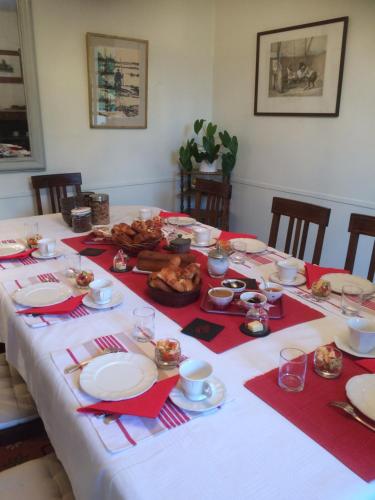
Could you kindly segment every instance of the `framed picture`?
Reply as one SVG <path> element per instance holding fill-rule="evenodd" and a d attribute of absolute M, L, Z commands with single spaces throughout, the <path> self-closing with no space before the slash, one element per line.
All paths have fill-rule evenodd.
<path fill-rule="evenodd" d="M 305 116 L 334 117 L 339 115 L 340 102 L 348 21 L 348 17 L 344 17 L 257 33 L 256 73 L 254 115 L 287 116 Z"/>
<path fill-rule="evenodd" d="M 128 38 L 110 36 L 91 33 L 86 34 L 87 47 L 90 120 L 90 128 L 147 128 L 147 81 L 148 59 L 148 41 Z"/>
<path fill-rule="evenodd" d="M 19 51 L 5 50 L 0 50 L 0 83 L 23 83 L 21 60 Z"/>

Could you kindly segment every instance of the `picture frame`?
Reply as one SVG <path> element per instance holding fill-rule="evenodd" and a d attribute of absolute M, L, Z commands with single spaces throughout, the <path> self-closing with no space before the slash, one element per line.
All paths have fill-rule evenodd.
<path fill-rule="evenodd" d="M 257 33 L 254 114 L 268 116 L 292 116 L 335 117 L 339 116 L 348 23 L 348 17 L 338 18 L 266 31 Z"/>
<path fill-rule="evenodd" d="M 20 51 L 8 50 L 0 50 L 0 83 L 23 83 L 22 68 Z"/>
<path fill-rule="evenodd" d="M 147 128 L 147 99 L 148 77 L 148 41 L 138 39 L 92 33 L 86 33 L 88 75 L 90 128 L 114 129 L 129 128 L 133 129 L 142 128 Z"/>

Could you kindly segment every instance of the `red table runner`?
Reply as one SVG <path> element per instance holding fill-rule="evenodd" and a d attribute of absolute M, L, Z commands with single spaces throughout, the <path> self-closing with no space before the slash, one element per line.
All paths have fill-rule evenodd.
<path fill-rule="evenodd" d="M 350 377 L 368 372 L 362 367 L 350 356 L 344 355 L 343 372 L 339 378 L 328 380 L 321 377 L 313 371 L 313 351 L 309 356 L 305 387 L 303 391 L 298 393 L 292 393 L 282 390 L 278 385 L 278 368 L 272 370 L 245 383 L 245 387 L 268 404 L 328 451 L 359 476 L 368 482 L 375 479 L 375 433 L 362 425 L 346 414 L 342 410 L 328 405 L 329 401 L 347 401 L 345 386 Z"/>
<path fill-rule="evenodd" d="M 201 343 L 214 352 L 218 354 L 242 344 L 255 339 L 247 336 L 240 332 L 239 327 L 244 321 L 244 317 L 228 316 L 204 312 L 200 307 L 200 301 L 181 308 L 174 308 L 160 305 L 148 296 L 146 283 L 147 279 L 146 275 L 132 272 L 122 274 L 110 272 L 113 258 L 118 248 L 104 245 L 96 245 L 96 248 L 107 249 L 101 256 L 89 257 L 94 262 L 108 271 L 116 278 L 162 313 L 183 327 L 198 317 L 224 326 L 224 330 L 209 342 L 198 339 Z M 290 297 L 283 296 L 284 319 L 270 320 L 270 332 L 275 332 L 294 325 L 324 317 L 322 313 L 313 309 Z M 201 266 L 202 274 L 202 294 L 211 286 L 220 286 L 220 280 L 209 277 L 207 273 L 207 256 L 192 250 Z M 61 240 L 79 252 L 86 247 L 84 243 L 85 236 Z M 227 278 L 242 278 L 242 275 L 233 270 L 229 270 Z"/>

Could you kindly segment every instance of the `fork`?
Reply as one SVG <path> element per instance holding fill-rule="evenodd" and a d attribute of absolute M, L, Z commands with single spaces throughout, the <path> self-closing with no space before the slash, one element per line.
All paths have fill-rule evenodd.
<path fill-rule="evenodd" d="M 89 362 L 97 357 L 101 356 L 106 354 L 119 352 L 124 350 L 118 347 L 109 347 L 104 349 L 96 355 L 89 358 L 79 363 L 67 366 L 64 370 L 64 374 L 69 374 L 74 372 L 77 370 L 82 368 L 88 364 Z"/>
<path fill-rule="evenodd" d="M 375 427 L 371 425 L 361 418 L 356 412 L 353 406 L 346 402 L 340 402 L 334 401 L 329 403 L 330 406 L 332 406 L 340 408 L 350 415 L 356 420 L 371 430 L 375 432 Z"/>

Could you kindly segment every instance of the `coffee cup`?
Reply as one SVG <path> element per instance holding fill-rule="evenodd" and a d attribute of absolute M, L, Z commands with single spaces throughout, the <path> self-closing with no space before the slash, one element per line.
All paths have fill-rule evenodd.
<path fill-rule="evenodd" d="M 152 212 L 151 208 L 141 208 L 139 211 L 139 218 L 142 220 L 147 220 L 152 218 Z"/>
<path fill-rule="evenodd" d="M 277 266 L 279 279 L 283 282 L 293 282 L 297 274 L 298 270 L 298 265 L 295 261 L 288 260 L 277 261 L 276 266 Z"/>
<path fill-rule="evenodd" d="M 350 346 L 357 352 L 365 354 L 371 351 L 375 348 L 375 320 L 365 318 L 353 317 L 347 321 L 350 330 L 349 341 Z"/>
<path fill-rule="evenodd" d="M 187 398 L 193 401 L 199 401 L 208 397 L 213 393 L 207 380 L 211 375 L 213 370 L 211 365 L 207 361 L 192 359 L 187 359 L 180 364 L 179 372 L 182 390 Z"/>
<path fill-rule="evenodd" d="M 92 281 L 89 285 L 90 291 L 90 295 L 94 302 L 98 304 L 105 304 L 111 301 L 113 291 L 112 286 L 113 285 L 111 280 L 105 278 L 101 279 L 97 279 Z"/>
<path fill-rule="evenodd" d="M 199 227 L 195 227 L 192 229 L 194 238 L 194 242 L 197 244 L 208 244 L 210 241 L 211 234 L 211 230 L 209 228 L 198 226 Z"/>
<path fill-rule="evenodd" d="M 47 256 L 54 255 L 56 248 L 56 240 L 47 238 L 43 238 L 38 241 L 38 249 L 41 255 L 43 256 Z"/>

